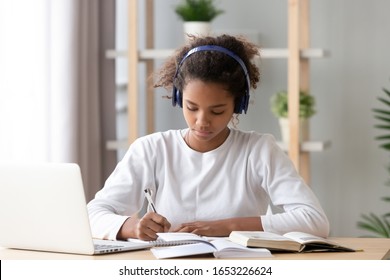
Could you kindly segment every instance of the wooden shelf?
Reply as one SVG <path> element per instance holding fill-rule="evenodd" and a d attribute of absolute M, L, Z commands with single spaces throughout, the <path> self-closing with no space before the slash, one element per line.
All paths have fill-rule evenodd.
<path fill-rule="evenodd" d="M 300 151 L 303 152 L 321 152 L 327 149 L 331 146 L 331 142 L 329 141 L 306 141 L 300 143 Z M 288 143 L 281 142 L 277 142 L 277 143 L 284 151 L 288 151 Z"/>
<path fill-rule="evenodd" d="M 157 59 L 164 59 L 168 57 L 173 54 L 174 50 L 172 49 L 147 49 L 138 51 L 138 56 L 140 61 L 152 60 Z M 288 58 L 289 54 L 288 49 L 278 48 L 268 48 L 264 49 L 260 49 L 261 58 L 267 59 Z M 326 51 L 322 49 L 305 49 L 300 51 L 301 58 L 322 58 L 328 55 Z M 127 58 L 127 50 L 106 50 L 106 58 L 112 59 L 121 58 Z"/>
<path fill-rule="evenodd" d="M 111 140 L 106 142 L 106 149 L 109 150 L 116 150 L 127 149 L 129 146 L 129 141 L 127 140 Z"/>

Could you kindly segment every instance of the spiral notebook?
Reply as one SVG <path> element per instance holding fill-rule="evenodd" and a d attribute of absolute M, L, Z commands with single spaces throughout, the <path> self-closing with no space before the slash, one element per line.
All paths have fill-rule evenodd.
<path fill-rule="evenodd" d="M 191 244 L 202 242 L 205 243 L 209 243 L 208 239 L 195 234 L 189 233 L 173 232 L 170 232 L 166 233 L 158 233 L 158 239 L 153 241 L 144 241 L 137 239 L 130 238 L 126 240 L 130 242 L 148 244 L 154 247 L 160 247 L 175 246 Z"/>

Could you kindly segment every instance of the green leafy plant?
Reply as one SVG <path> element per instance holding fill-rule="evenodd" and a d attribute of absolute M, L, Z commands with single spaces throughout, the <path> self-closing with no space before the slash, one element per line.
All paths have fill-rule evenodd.
<path fill-rule="evenodd" d="M 383 92 L 387 95 L 384 97 L 379 97 L 377 98 L 380 102 L 386 106 L 386 109 L 373 109 L 374 114 L 374 118 L 380 121 L 380 123 L 375 125 L 374 127 L 385 131 L 385 134 L 375 137 L 376 140 L 381 141 L 380 148 L 390 151 L 390 92 L 387 88 L 383 88 Z M 381 237 L 390 238 L 390 212 L 380 215 L 372 213 L 362 215 L 362 220 L 357 223 L 358 227 L 365 230 L 375 234 L 376 237 Z M 390 164 L 388 164 L 387 169 L 389 176 L 385 185 L 390 187 Z M 381 199 L 386 202 L 390 202 L 390 196 L 386 197 L 382 197 Z"/>
<path fill-rule="evenodd" d="M 181 4 L 177 5 L 175 9 L 176 14 L 184 21 L 195 21 L 210 22 L 216 17 L 224 12 L 224 11 L 216 8 L 213 0 L 184 0 Z"/>
<path fill-rule="evenodd" d="M 270 100 L 271 104 L 271 110 L 274 115 L 279 118 L 288 118 L 288 95 L 286 91 L 280 91 L 273 95 Z M 315 108 L 315 100 L 313 96 L 304 93 L 301 90 L 300 95 L 299 117 L 303 119 L 308 119 L 316 113 Z"/>

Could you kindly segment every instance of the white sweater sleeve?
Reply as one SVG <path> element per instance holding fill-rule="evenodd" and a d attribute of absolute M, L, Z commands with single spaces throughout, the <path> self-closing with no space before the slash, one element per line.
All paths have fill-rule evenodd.
<path fill-rule="evenodd" d="M 143 204 L 144 200 L 144 195 L 143 188 L 153 183 L 153 176 L 150 175 L 150 156 L 147 155 L 147 144 L 137 140 L 133 143 L 124 157 L 118 164 L 113 172 L 106 181 L 104 187 L 96 194 L 95 198 L 88 203 L 88 210 L 93 237 L 98 238 L 115 240 L 118 232 L 125 220 L 139 211 Z"/>
<path fill-rule="evenodd" d="M 270 197 L 272 204 L 283 209 L 282 213 L 270 213 L 261 217 L 263 227 L 265 231 L 274 232 L 281 234 L 291 231 L 302 231 L 313 234 L 318 236 L 327 237 L 329 233 L 329 222 L 317 198 L 310 187 L 305 183 L 303 179 L 296 170 L 292 162 L 285 153 L 279 148 L 274 140 L 272 136 L 266 136 L 271 138 L 267 145 L 270 150 L 261 157 L 265 166 L 263 186 L 266 190 Z"/>

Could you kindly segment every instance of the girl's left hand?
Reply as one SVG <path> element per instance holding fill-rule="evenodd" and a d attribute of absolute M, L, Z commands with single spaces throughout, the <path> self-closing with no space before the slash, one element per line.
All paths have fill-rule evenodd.
<path fill-rule="evenodd" d="M 193 233 L 198 235 L 207 236 L 224 237 L 229 236 L 231 232 L 235 230 L 248 231 L 262 231 L 263 229 L 260 217 L 241 217 L 235 218 L 210 221 L 197 221 L 185 223 L 182 224 L 177 228 L 172 231 L 177 232 L 186 232 Z"/>
<path fill-rule="evenodd" d="M 174 229 L 174 232 L 186 232 L 193 233 L 198 235 L 207 236 L 228 236 L 230 233 L 229 227 L 222 221 L 224 220 L 220 220 L 216 221 L 198 221 L 186 223 L 181 224 L 178 228 Z"/>

